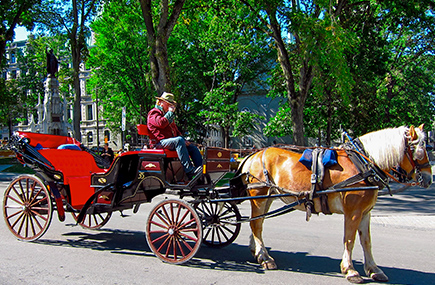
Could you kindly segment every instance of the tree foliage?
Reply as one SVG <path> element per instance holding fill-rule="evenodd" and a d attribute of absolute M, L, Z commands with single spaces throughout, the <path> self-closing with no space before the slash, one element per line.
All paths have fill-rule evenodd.
<path fill-rule="evenodd" d="M 103 12 L 93 26 L 97 42 L 90 55 L 93 72 L 89 92 L 97 94 L 104 107 L 104 116 L 115 128 L 119 128 L 121 106 L 127 106 L 127 118 L 132 125 L 141 120 L 154 103 L 154 97 L 165 90 L 174 93 L 180 105 L 177 109 L 177 123 L 195 139 L 205 136 L 203 122 L 223 127 L 227 142 L 231 136 L 242 136 L 257 122 L 253 114 L 237 114 L 237 101 L 240 95 L 267 90 L 269 95 L 282 101 L 282 105 L 265 130 L 266 135 L 280 136 L 293 135 L 295 144 L 303 145 L 307 136 L 318 138 L 318 143 L 329 145 L 340 135 L 336 130 L 341 128 L 353 130 L 354 136 L 385 127 L 409 124 L 432 123 L 435 113 L 433 87 L 434 60 L 433 56 L 435 17 L 433 1 L 425 0 L 360 1 L 352 0 L 327 1 L 233 0 L 183 1 L 120 0 L 106 2 Z M 87 48 L 84 39 L 89 33 L 87 26 L 80 26 L 96 12 L 99 1 L 84 0 L 58 6 L 62 1 L 47 0 L 42 2 L 54 4 L 38 19 L 55 29 L 59 24 L 57 15 L 63 15 L 65 24 L 62 29 L 69 36 L 74 69 L 71 78 L 75 80 L 77 72 L 75 60 L 86 60 Z"/>
<path fill-rule="evenodd" d="M 12 42 L 16 33 L 14 31 L 17 25 L 21 25 L 29 29 L 33 29 L 34 23 L 34 16 L 37 15 L 37 10 L 33 8 L 35 8 L 36 4 L 40 3 L 42 0 L 2 0 L 0 3 L 0 16 L 2 20 L 0 28 L 0 65 L 2 68 L 4 63 L 3 61 L 7 42 Z"/>
<path fill-rule="evenodd" d="M 154 104 L 156 94 L 151 77 L 147 42 L 143 39 L 146 37 L 145 28 L 138 3 L 124 0 L 107 3 L 103 12 L 92 25 L 95 35 L 96 44 L 90 51 L 89 65 L 93 71 L 88 86 L 88 91 L 98 97 L 100 103 L 104 106 L 102 115 L 106 120 L 113 131 L 119 131 L 121 120 L 121 107 L 125 106 L 127 111 L 127 122 L 133 126 L 140 122 L 142 118 L 146 118 L 146 113 Z"/>

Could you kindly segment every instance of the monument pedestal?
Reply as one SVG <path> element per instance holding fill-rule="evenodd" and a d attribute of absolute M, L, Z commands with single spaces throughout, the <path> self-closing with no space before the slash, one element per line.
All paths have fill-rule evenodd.
<path fill-rule="evenodd" d="M 65 102 L 60 98 L 59 93 L 59 83 L 56 77 L 54 77 L 50 76 L 45 80 L 44 85 L 45 89 L 45 93 L 43 105 L 43 114 L 42 119 L 40 122 L 40 132 L 47 134 L 62 135 L 66 136 L 67 134 L 68 124 L 65 120 L 64 116 Z"/>

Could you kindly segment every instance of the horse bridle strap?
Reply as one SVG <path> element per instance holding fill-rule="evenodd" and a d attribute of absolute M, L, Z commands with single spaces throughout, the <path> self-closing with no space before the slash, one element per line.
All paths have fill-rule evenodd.
<path fill-rule="evenodd" d="M 414 173 L 416 173 L 418 176 L 416 180 L 417 180 L 417 185 L 421 184 L 423 177 L 422 179 L 421 169 L 424 168 L 431 167 L 430 163 L 429 162 L 421 164 L 420 164 L 413 159 L 412 148 L 409 144 L 407 147 L 407 150 L 405 150 L 405 154 L 409 161 L 413 169 L 409 172 L 409 173 L 404 170 L 403 170 L 406 174 L 408 180 L 411 180 Z"/>

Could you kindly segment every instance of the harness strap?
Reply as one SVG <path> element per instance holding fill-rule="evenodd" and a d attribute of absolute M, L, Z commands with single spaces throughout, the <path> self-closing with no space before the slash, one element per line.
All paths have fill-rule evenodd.
<path fill-rule="evenodd" d="M 270 184 L 271 183 L 270 180 L 268 170 L 266 169 L 265 162 L 265 154 L 267 150 L 266 148 L 263 152 L 262 158 L 263 172 L 264 178 L 265 176 L 266 183 Z"/>
<path fill-rule="evenodd" d="M 324 171 L 324 167 L 322 162 L 322 158 L 324 150 L 319 148 L 317 148 L 312 151 L 312 161 L 311 172 L 312 170 L 311 179 L 311 185 L 310 192 L 306 200 L 306 221 L 309 221 L 311 216 L 315 211 L 313 199 L 315 193 L 318 185 L 323 181 Z"/>

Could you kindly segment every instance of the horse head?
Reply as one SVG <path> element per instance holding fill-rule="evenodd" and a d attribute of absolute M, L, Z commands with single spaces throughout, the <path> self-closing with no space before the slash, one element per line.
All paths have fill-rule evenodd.
<path fill-rule="evenodd" d="M 427 188 L 431 185 L 433 180 L 432 175 L 431 167 L 426 149 L 425 138 L 425 134 L 423 131 L 424 123 L 417 128 L 413 126 L 409 127 L 409 128 L 405 134 L 406 143 L 405 154 L 404 159 L 400 162 L 400 166 L 407 174 L 408 178 L 411 178 L 423 187 Z"/>
<path fill-rule="evenodd" d="M 396 128 L 389 128 L 369 133 L 359 137 L 364 149 L 372 161 L 384 171 L 387 172 L 399 165 L 405 173 L 408 180 L 413 180 L 423 187 L 428 188 L 432 183 L 432 175 L 431 168 L 426 150 L 425 139 L 425 134 L 423 131 L 423 124 L 417 128 L 413 126 L 409 127 L 404 126 Z"/>

